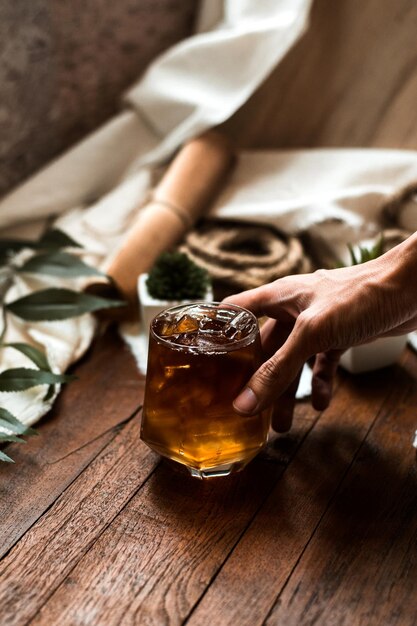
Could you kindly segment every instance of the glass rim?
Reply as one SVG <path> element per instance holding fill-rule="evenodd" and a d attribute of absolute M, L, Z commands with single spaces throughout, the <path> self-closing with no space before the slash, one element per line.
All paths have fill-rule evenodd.
<path fill-rule="evenodd" d="M 197 354 L 218 354 L 222 352 L 231 352 L 246 346 L 250 344 L 259 333 L 259 325 L 257 317 L 248 309 L 233 303 L 227 303 L 216 301 L 196 301 L 181 304 L 177 304 L 166 308 L 159 312 L 151 321 L 149 329 L 149 334 L 158 342 L 167 345 L 170 349 Z M 174 312 L 178 310 L 196 307 L 200 306 L 208 308 L 217 309 L 226 308 L 233 309 L 239 312 L 244 312 L 248 313 L 254 322 L 254 326 L 248 335 L 238 340 L 231 340 L 218 346 L 213 346 L 213 349 L 201 349 L 197 346 L 190 346 L 172 343 L 168 338 L 162 337 L 155 332 L 153 327 L 156 320 L 164 314 Z"/>

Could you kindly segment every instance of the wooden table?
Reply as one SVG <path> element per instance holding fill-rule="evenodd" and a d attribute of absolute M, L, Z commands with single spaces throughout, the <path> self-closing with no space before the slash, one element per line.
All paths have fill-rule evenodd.
<path fill-rule="evenodd" d="M 244 472 L 232 478 L 200 482 L 164 463 L 138 439 L 143 385 L 128 351 L 112 332 L 96 341 L 92 350 L 75 370 L 80 379 L 64 390 L 50 416 L 39 425 L 40 436 L 12 449 L 17 466 L 1 465 L 0 500 L 0 624 L 49 626 L 176 625 L 185 623 L 189 626 L 324 625 L 404 626 L 417 624 L 417 492 L 416 459 L 411 443 L 417 423 L 417 356 L 407 350 L 398 366 L 356 378 L 340 372 L 331 408 L 319 415 L 307 403 L 297 404 L 295 424 L 290 434 L 273 438 L 267 448 Z M 366 146 L 417 147 L 415 112 L 417 97 L 416 30 L 417 4 L 409 0 L 316 0 L 310 30 L 250 101 L 224 128 L 246 146 Z"/>
<path fill-rule="evenodd" d="M 417 422 L 417 356 L 407 350 L 398 366 L 356 377 L 340 373 L 331 408 L 319 415 L 306 403 L 297 404 L 295 426 L 289 435 L 276 436 L 244 472 L 230 478 L 199 481 L 162 460 L 138 439 L 143 385 L 128 350 L 112 332 L 97 340 L 91 352 L 75 370 L 80 379 L 65 390 L 51 415 L 40 425 L 40 436 L 12 449 L 18 466 L 1 466 L 1 510 L 0 624 L 4 625 L 103 625 L 130 624 L 245 625 L 356 624 L 411 625 L 416 623 L 417 511 L 416 457 L 410 441 Z"/>

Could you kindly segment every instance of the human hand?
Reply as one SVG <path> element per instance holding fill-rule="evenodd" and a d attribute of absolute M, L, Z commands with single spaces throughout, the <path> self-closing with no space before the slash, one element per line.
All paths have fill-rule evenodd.
<path fill-rule="evenodd" d="M 258 317 L 267 316 L 267 320 L 260 331 L 265 360 L 235 401 L 234 407 L 241 415 L 251 415 L 272 405 L 272 424 L 275 430 L 283 432 L 290 428 L 299 376 L 305 362 L 314 357 L 312 388 L 312 404 L 318 411 L 327 408 L 331 399 L 333 382 L 340 355 L 348 347 L 366 342 L 380 336 L 402 334 L 417 328 L 417 290 L 415 286 L 415 277 L 417 269 L 417 236 L 412 237 L 378 259 L 356 266 L 331 270 L 322 270 L 309 274 L 285 277 L 267 285 L 232 296 L 225 301 L 250 309 Z"/>

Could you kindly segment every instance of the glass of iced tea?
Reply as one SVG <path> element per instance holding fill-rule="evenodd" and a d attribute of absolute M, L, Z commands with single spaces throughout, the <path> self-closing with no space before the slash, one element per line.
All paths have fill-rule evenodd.
<path fill-rule="evenodd" d="M 266 442 L 269 426 L 269 416 L 266 411 L 250 417 L 243 417 L 234 411 L 232 402 L 261 363 L 261 354 L 259 329 L 256 317 L 251 312 L 231 304 L 201 302 L 172 307 L 159 314 L 151 323 L 147 375 L 141 433 L 142 440 L 160 454 L 186 466 L 194 477 L 203 478 L 227 475 L 243 468 L 260 450 Z"/>

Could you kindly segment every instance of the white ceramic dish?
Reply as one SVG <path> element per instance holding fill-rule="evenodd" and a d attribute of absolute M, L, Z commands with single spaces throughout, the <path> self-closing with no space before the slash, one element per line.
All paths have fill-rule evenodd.
<path fill-rule="evenodd" d="M 340 361 L 340 365 L 349 372 L 355 374 L 379 369 L 394 364 L 397 360 L 406 346 L 407 340 L 407 335 L 388 337 L 379 338 L 372 342 L 350 348 L 343 353 Z"/>

